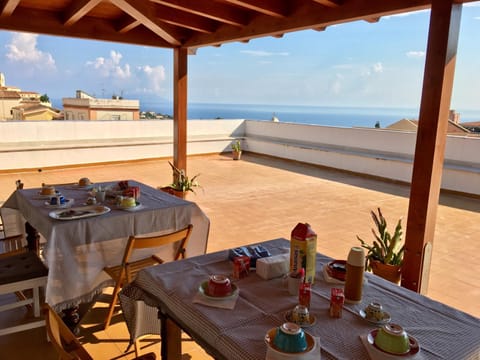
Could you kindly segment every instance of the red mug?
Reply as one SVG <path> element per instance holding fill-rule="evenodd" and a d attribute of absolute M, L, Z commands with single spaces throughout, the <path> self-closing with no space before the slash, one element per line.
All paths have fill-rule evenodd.
<path fill-rule="evenodd" d="M 226 276 L 222 275 L 211 275 L 208 284 L 208 295 L 215 297 L 221 297 L 228 296 L 232 291 L 232 287 L 230 279 Z"/>

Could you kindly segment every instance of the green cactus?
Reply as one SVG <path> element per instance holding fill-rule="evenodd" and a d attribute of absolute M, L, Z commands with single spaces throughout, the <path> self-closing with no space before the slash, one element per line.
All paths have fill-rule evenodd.
<path fill-rule="evenodd" d="M 380 208 L 378 208 L 378 215 L 373 211 L 370 212 L 377 229 L 371 228 L 375 239 L 371 245 L 362 239 L 357 234 L 357 238 L 361 243 L 362 247 L 368 250 L 366 257 L 366 269 L 371 270 L 369 260 L 377 260 L 385 264 L 396 265 L 400 265 L 403 263 L 404 245 L 401 245 L 403 232 L 402 231 L 401 217 L 398 221 L 393 236 L 387 231 L 387 223 L 382 213 Z"/>

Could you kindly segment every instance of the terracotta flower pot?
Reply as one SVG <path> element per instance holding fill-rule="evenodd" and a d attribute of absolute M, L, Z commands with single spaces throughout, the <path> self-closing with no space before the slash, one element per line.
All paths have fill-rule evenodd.
<path fill-rule="evenodd" d="M 379 276 L 387 280 L 396 284 L 399 284 L 401 279 L 401 265 L 396 265 L 384 264 L 379 261 L 375 260 L 370 260 L 370 265 L 374 274 Z"/>
<path fill-rule="evenodd" d="M 161 190 L 177 197 L 184 199 L 186 199 L 187 195 L 187 192 L 177 190 L 169 186 L 165 186 L 167 187 L 161 187 L 160 190 Z"/>
<path fill-rule="evenodd" d="M 243 151 L 232 151 L 233 160 L 240 160 L 242 152 Z"/>

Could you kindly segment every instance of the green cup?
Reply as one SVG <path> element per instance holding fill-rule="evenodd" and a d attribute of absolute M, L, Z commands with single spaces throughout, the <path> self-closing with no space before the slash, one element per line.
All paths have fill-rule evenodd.
<path fill-rule="evenodd" d="M 400 325 L 396 324 L 384 324 L 378 331 L 375 337 L 374 342 L 377 347 L 382 350 L 386 352 L 398 355 L 408 353 L 410 350 L 410 343 L 408 335 L 404 329 Z"/>

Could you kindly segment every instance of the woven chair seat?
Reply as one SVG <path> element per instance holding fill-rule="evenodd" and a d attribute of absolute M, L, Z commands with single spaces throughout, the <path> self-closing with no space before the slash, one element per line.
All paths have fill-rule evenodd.
<path fill-rule="evenodd" d="M 8 284 L 31 279 L 46 276 L 48 275 L 48 270 L 36 254 L 32 252 L 26 252 L 10 256 L 0 259 L 0 285 Z"/>

